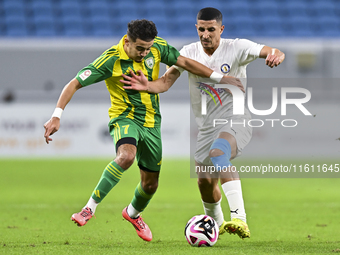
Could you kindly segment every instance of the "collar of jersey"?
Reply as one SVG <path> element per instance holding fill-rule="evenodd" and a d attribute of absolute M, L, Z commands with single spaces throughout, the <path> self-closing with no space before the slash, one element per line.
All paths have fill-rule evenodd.
<path fill-rule="evenodd" d="M 124 35 L 120 41 L 118 45 L 118 50 L 120 55 L 120 59 L 127 60 L 129 60 L 130 59 L 126 53 L 124 49 L 125 39 L 127 36 L 128 35 Z"/>
<path fill-rule="evenodd" d="M 199 43 L 199 47 L 201 52 L 204 59 L 209 63 L 215 60 L 216 58 L 216 56 L 220 56 L 220 53 L 219 53 L 222 47 L 221 45 L 222 43 L 222 38 L 221 38 L 219 46 L 217 48 L 214 53 L 210 56 L 205 52 L 203 47 L 200 41 Z"/>

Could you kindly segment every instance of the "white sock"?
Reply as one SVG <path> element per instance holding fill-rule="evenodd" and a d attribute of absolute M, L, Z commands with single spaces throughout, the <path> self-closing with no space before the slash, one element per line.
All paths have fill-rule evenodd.
<path fill-rule="evenodd" d="M 205 214 L 211 217 L 217 222 L 218 226 L 220 226 L 223 224 L 224 220 L 224 218 L 221 206 L 221 203 L 222 197 L 218 202 L 214 203 L 209 203 L 205 202 L 202 200 L 203 205 Z"/>
<path fill-rule="evenodd" d="M 94 215 L 96 208 L 99 203 L 97 203 L 91 196 L 89 200 L 87 203 L 84 208 L 89 207 Z"/>
<path fill-rule="evenodd" d="M 138 218 L 138 217 L 140 213 L 140 212 L 135 209 L 132 205 L 131 202 L 127 208 L 127 211 L 128 215 L 132 218 Z"/>
<path fill-rule="evenodd" d="M 243 198 L 242 194 L 241 181 L 239 180 L 234 180 L 225 183 L 221 185 L 224 192 L 226 196 L 228 201 L 231 214 L 231 219 L 236 218 L 240 219 L 245 222 L 246 222 L 246 215 L 245 211 Z"/>

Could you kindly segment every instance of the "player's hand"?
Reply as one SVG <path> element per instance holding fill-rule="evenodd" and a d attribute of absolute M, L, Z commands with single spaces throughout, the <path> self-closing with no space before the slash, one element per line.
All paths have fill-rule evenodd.
<path fill-rule="evenodd" d="M 280 51 L 276 52 L 276 51 L 274 48 L 272 54 L 268 54 L 265 60 L 266 65 L 267 65 L 272 68 L 277 66 L 282 63 L 285 58 L 285 54 Z"/>
<path fill-rule="evenodd" d="M 123 86 L 124 89 L 131 89 L 139 91 L 148 91 L 148 81 L 146 77 L 142 71 L 140 70 L 137 71 L 138 75 L 136 75 L 131 69 L 130 71 L 131 77 L 124 74 L 122 74 L 122 75 L 125 80 L 121 80 L 119 81 L 127 85 Z M 128 85 L 130 86 L 125 86 Z"/>
<path fill-rule="evenodd" d="M 60 124 L 60 119 L 56 117 L 54 117 L 52 118 L 44 124 L 45 132 L 44 136 L 45 138 L 46 143 L 49 144 L 50 140 L 51 141 L 53 140 L 49 137 L 59 130 Z"/>
<path fill-rule="evenodd" d="M 223 76 L 222 81 L 221 79 L 220 84 L 228 84 L 233 85 L 237 87 L 244 93 L 245 93 L 245 90 L 243 84 L 242 84 L 240 79 L 238 78 L 236 78 L 232 76 Z M 230 90 L 226 89 L 224 90 L 229 91 L 227 92 L 231 93 Z"/>

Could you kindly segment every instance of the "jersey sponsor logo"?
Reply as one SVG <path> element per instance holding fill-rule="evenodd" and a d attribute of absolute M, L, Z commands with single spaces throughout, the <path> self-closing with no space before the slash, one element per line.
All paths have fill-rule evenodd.
<path fill-rule="evenodd" d="M 83 81 L 89 77 L 92 73 L 91 70 L 85 70 L 84 72 L 79 75 L 79 76 Z"/>
<path fill-rule="evenodd" d="M 146 59 L 145 62 L 148 68 L 151 69 L 153 68 L 154 64 L 154 58 L 152 57 L 150 57 Z"/>
<path fill-rule="evenodd" d="M 229 73 L 230 71 L 230 66 L 227 64 L 222 64 L 221 69 L 220 67 L 221 71 L 222 72 L 225 74 Z"/>
<path fill-rule="evenodd" d="M 211 86 L 202 82 L 198 82 L 199 86 L 197 88 L 201 90 L 201 93 L 208 94 L 213 100 L 216 106 L 217 103 L 212 93 L 214 93 L 217 97 L 219 101 L 221 106 L 222 106 L 222 102 L 220 97 L 219 94 L 223 92 L 223 89 L 218 89 L 218 91 Z"/>

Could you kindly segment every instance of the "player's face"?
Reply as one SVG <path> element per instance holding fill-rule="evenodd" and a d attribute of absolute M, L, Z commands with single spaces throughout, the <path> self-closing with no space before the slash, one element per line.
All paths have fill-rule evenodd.
<path fill-rule="evenodd" d="M 144 41 L 138 38 L 137 37 L 136 42 L 133 42 L 133 41 L 126 38 L 125 41 L 125 46 L 124 48 L 126 52 L 130 59 L 132 59 L 137 62 L 141 62 L 144 58 L 150 51 L 153 44 L 154 40 L 147 42 L 148 41 Z"/>
<path fill-rule="evenodd" d="M 224 26 L 223 26 L 215 20 L 206 21 L 204 20 L 198 20 L 196 26 L 201 43 L 204 49 L 205 50 L 213 53 L 217 48 L 219 46 L 221 35 L 224 29 Z"/>

